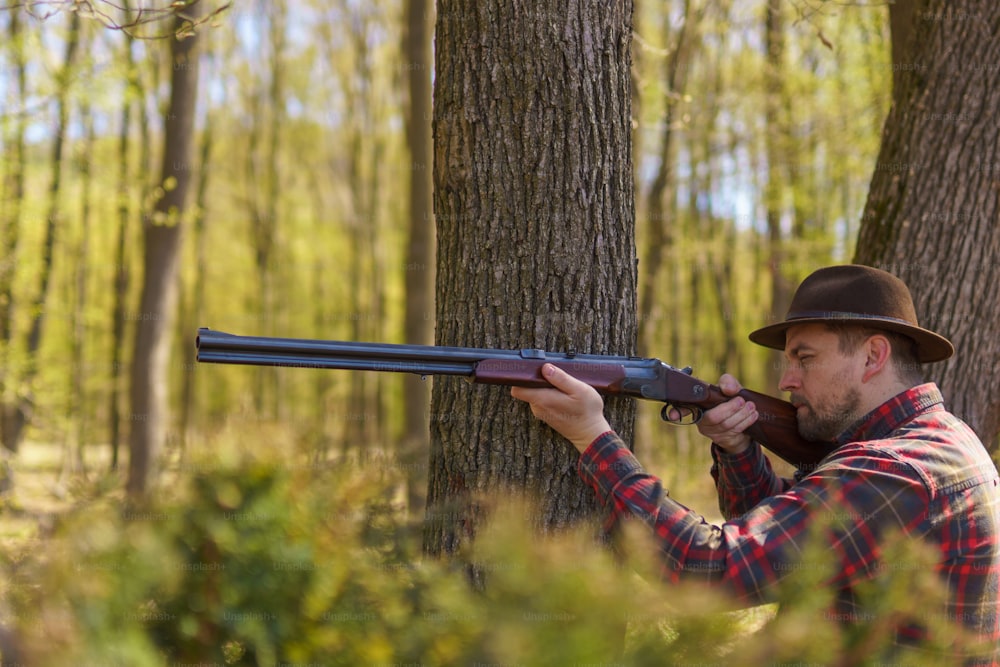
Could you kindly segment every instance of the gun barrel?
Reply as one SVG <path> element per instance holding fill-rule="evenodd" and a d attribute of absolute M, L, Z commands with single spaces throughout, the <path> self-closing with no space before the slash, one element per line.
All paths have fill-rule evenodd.
<path fill-rule="evenodd" d="M 200 328 L 196 340 L 198 362 L 250 365 L 401 372 L 429 375 L 475 376 L 476 364 L 484 360 L 539 361 L 616 364 L 635 369 L 648 367 L 653 360 L 629 357 L 548 352 L 534 349 L 513 350 L 375 343 L 251 336 L 244 336 Z"/>
<path fill-rule="evenodd" d="M 475 362 L 482 358 L 474 355 L 438 353 L 437 349 L 427 346 L 383 344 L 303 339 L 243 336 L 201 328 L 196 339 L 197 361 L 202 362 L 229 364 L 352 370 L 364 370 L 469 376 L 474 373 Z"/>

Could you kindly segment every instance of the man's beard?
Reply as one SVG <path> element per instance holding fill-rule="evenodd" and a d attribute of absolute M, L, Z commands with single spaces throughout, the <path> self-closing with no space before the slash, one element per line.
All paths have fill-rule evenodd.
<path fill-rule="evenodd" d="M 805 407 L 805 411 L 798 413 L 798 430 L 801 436 L 807 440 L 815 441 L 832 442 L 851 425 L 862 416 L 859 412 L 861 401 L 860 392 L 856 389 L 851 389 L 841 398 L 827 408 L 821 411 L 816 410 L 813 405 L 801 397 L 791 394 L 791 402 Z"/>

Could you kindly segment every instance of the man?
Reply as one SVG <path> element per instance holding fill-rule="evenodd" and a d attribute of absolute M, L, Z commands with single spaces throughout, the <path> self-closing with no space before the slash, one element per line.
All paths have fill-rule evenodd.
<path fill-rule="evenodd" d="M 799 470 L 794 480 L 778 479 L 760 448 L 743 432 L 759 418 L 754 405 L 738 397 L 705 412 L 698 429 L 712 440 L 713 474 L 726 523 L 715 527 L 668 496 L 659 479 L 646 472 L 603 417 L 603 400 L 592 388 L 550 365 L 542 372 L 555 389 L 513 388 L 512 395 L 530 403 L 533 413 L 567 438 L 582 453 L 578 472 L 592 486 L 608 511 L 607 530 L 629 514 L 652 527 L 668 579 L 700 578 L 727 588 L 748 606 L 772 600 L 781 579 L 795 571 L 806 544 L 819 533 L 837 560 L 837 573 L 829 583 L 838 591 L 835 620 L 865 624 L 873 619 L 856 595 L 857 584 L 884 574 L 893 564 L 879 561 L 888 540 L 903 534 L 931 543 L 940 555 L 936 569 L 949 593 L 947 608 L 922 612 L 959 623 L 991 649 L 976 664 L 1000 662 L 1000 514 L 1000 479 L 985 449 L 970 428 L 944 409 L 938 387 L 922 383 L 921 363 L 945 360 L 954 353 L 950 341 L 919 326 L 908 287 L 892 274 L 872 268 L 852 265 L 823 268 L 808 276 L 796 292 L 785 320 L 752 332 L 751 341 L 783 351 L 788 364 L 778 387 L 790 393 L 802 437 L 838 445 L 812 470 Z M 897 643 L 912 644 L 924 639 L 924 626 L 914 622 L 895 629 Z M 724 374 L 719 384 L 728 396 L 741 389 L 735 378 Z"/>

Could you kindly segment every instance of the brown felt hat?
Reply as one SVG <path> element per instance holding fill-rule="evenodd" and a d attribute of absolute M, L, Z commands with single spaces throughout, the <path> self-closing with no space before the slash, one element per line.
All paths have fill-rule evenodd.
<path fill-rule="evenodd" d="M 841 323 L 853 322 L 906 335 L 916 342 L 919 361 L 926 363 L 944 360 L 954 355 L 954 347 L 946 338 L 919 326 L 910 292 L 904 282 L 886 271 L 862 265 L 843 265 L 819 269 L 807 277 L 796 291 L 784 321 L 758 329 L 749 335 L 751 341 L 766 347 L 783 350 L 785 346 L 786 331 L 793 326 L 801 324 L 834 322 Z"/>

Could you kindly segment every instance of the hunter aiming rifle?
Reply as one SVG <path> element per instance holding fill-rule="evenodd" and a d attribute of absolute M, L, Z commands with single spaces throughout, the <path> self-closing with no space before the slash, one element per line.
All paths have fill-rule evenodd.
<path fill-rule="evenodd" d="M 697 423 L 704 411 L 733 398 L 723 394 L 719 387 L 692 377 L 690 368 L 676 369 L 655 358 L 549 352 L 538 349 L 506 350 L 243 336 L 200 328 L 196 340 L 198 362 L 245 365 L 401 372 L 418 374 L 463 376 L 476 383 L 511 386 L 544 387 L 552 386 L 541 377 L 542 364 L 551 363 L 606 395 L 620 395 L 663 402 L 661 417 L 671 423 Z M 795 408 L 791 403 L 743 388 L 738 395 L 756 405 L 760 418 L 745 432 L 781 458 L 798 467 L 813 467 L 834 448 L 832 443 L 808 442 L 798 434 Z M 686 415 L 683 422 L 670 419 L 671 407 Z"/>

